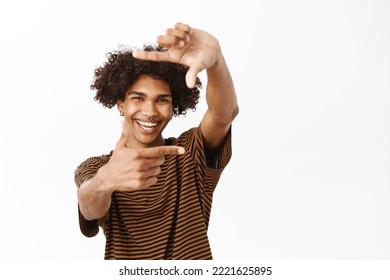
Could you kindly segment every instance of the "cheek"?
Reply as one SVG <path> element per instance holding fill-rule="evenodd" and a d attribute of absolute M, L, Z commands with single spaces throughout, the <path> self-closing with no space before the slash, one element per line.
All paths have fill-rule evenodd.
<path fill-rule="evenodd" d="M 131 115 L 135 113 L 140 110 L 139 106 L 138 106 L 135 104 L 127 102 L 125 102 L 124 105 L 124 112 L 129 115 Z"/>
<path fill-rule="evenodd" d="M 163 112 L 160 112 L 164 115 L 165 119 L 170 120 L 172 119 L 173 115 L 173 107 L 171 106 L 167 106 L 167 108 L 164 108 Z"/>

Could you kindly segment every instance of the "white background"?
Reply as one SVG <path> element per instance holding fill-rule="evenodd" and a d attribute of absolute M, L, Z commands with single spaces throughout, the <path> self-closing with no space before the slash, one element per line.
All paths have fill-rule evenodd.
<path fill-rule="evenodd" d="M 116 109 L 105 109 L 93 100 L 94 94 L 89 88 L 95 68 L 105 61 L 105 54 L 121 44 L 140 46 L 144 43 L 153 43 L 156 37 L 178 20 L 208 31 L 219 39 L 234 80 L 241 111 L 233 126 L 233 157 L 222 177 L 215 193 L 209 232 L 214 258 L 219 260 L 240 259 L 390 259 L 390 5 L 388 1 L 287 1 L 112 1 L 47 1 L 2 1 L 0 5 L 0 130 L 0 218 L 0 259 L 72 259 L 102 259 L 104 254 L 104 237 L 102 233 L 90 240 L 82 235 L 78 227 L 76 188 L 72 174 L 80 162 L 91 156 L 104 154 L 112 149 L 120 135 L 120 118 Z M 197 111 L 188 113 L 187 117 L 174 119 L 163 136 L 177 136 L 186 129 L 198 124 L 205 110 L 203 96 Z"/>

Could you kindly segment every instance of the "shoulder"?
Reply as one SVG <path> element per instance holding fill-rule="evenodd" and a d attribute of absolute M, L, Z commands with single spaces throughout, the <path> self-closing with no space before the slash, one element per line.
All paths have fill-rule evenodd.
<path fill-rule="evenodd" d="M 112 151 L 108 154 L 104 154 L 99 156 L 95 156 L 88 158 L 78 165 L 75 171 L 74 172 L 74 178 L 77 186 L 79 186 L 86 180 L 93 177 L 101 167 L 107 163 L 111 157 L 112 153 Z"/>
<path fill-rule="evenodd" d="M 76 170 L 85 167 L 91 167 L 98 166 L 100 167 L 108 162 L 112 154 L 112 150 L 109 154 L 105 154 L 98 156 L 93 156 L 88 158 L 81 163 L 77 166 Z"/>

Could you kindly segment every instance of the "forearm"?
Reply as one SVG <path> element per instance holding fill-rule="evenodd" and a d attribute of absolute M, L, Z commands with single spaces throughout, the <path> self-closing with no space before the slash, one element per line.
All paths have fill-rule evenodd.
<path fill-rule="evenodd" d="M 213 66 L 207 69 L 207 80 L 208 78 L 206 93 L 206 97 L 208 108 L 208 112 L 216 123 L 220 123 L 222 125 L 227 125 L 231 123 L 238 113 L 239 108 L 238 107 L 236 94 L 233 81 L 226 63 L 221 52 Z"/>
<path fill-rule="evenodd" d="M 239 110 L 233 82 L 229 70 L 221 53 L 220 52 L 212 67 L 207 68 L 207 77 L 208 79 L 206 93 L 206 97 L 208 108 L 201 123 L 201 128 L 204 140 L 205 148 L 208 154 L 213 154 L 223 143 L 233 121 L 237 115 Z"/>
<path fill-rule="evenodd" d="M 99 169 L 98 173 L 91 179 L 83 183 L 80 187 L 78 191 L 78 201 L 80 210 L 84 217 L 88 220 L 92 220 L 102 218 L 108 210 L 111 204 L 111 199 L 112 191 L 110 191 L 102 177 L 101 170 Z"/>

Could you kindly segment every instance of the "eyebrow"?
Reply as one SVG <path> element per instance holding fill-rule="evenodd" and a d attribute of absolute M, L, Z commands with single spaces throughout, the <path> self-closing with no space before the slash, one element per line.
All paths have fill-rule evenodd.
<path fill-rule="evenodd" d="M 132 91 L 126 94 L 129 96 L 130 95 L 135 95 L 143 97 L 147 97 L 147 94 L 143 92 L 136 91 Z M 172 97 L 172 94 L 170 93 L 162 93 L 164 94 L 160 94 L 156 97 L 160 98 L 163 98 Z"/>

